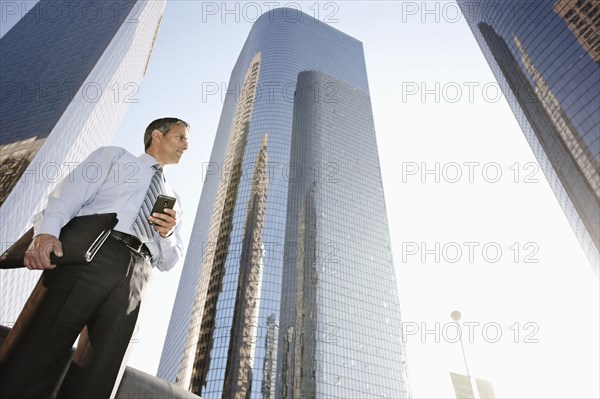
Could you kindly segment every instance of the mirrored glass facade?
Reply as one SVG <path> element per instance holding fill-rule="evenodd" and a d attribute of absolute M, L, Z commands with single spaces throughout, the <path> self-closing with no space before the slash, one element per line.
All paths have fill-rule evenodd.
<path fill-rule="evenodd" d="M 50 191 L 75 166 L 97 147 L 110 144 L 130 103 L 136 101 L 136 95 L 147 69 L 167 0 L 149 1 L 116 0 L 108 2 L 91 0 L 71 1 L 41 0 L 10 30 L 0 40 L 0 197 L 0 234 L 3 251 L 31 227 L 31 217 L 41 209 Z M 9 325 L 15 321 L 39 276 L 35 271 L 19 270 L 0 270 L 0 323 Z"/>
<path fill-rule="evenodd" d="M 475 2 L 459 0 L 459 4 L 476 38 L 556 195 L 596 274 L 600 275 L 600 74 L 600 3 L 590 0 L 552 0 L 489 2 Z"/>
<path fill-rule="evenodd" d="M 271 10 L 256 21 L 233 70 L 198 209 L 157 375 L 208 398 L 408 398 L 405 353 L 401 338 L 401 319 L 362 43 L 357 40 L 292 8 Z"/>

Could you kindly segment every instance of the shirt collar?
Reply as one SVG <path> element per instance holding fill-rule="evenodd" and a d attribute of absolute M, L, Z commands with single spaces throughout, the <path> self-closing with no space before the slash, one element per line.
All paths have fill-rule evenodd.
<path fill-rule="evenodd" d="M 153 167 L 155 165 L 160 163 L 154 158 L 150 155 L 146 153 L 142 153 L 138 158 L 145 164 L 149 167 Z"/>

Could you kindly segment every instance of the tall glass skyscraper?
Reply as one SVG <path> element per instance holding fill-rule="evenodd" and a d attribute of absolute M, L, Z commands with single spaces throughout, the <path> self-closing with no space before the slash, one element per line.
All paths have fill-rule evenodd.
<path fill-rule="evenodd" d="M 253 26 L 232 73 L 212 153 L 158 371 L 159 377 L 199 394 L 204 398 L 409 398 L 404 346 L 401 339 L 401 318 L 363 49 L 361 42 L 294 9 L 277 8 L 261 16 Z"/>
<path fill-rule="evenodd" d="M 600 276 L 600 30 L 600 3 L 589 0 L 553 0 L 486 2 L 475 2 L 459 0 L 459 4 L 524 133 L 589 260 L 596 274 Z"/>
<path fill-rule="evenodd" d="M 102 1 L 85 0 L 75 1 L 41 0 L 10 30 L 0 40 L 0 229 L 3 251 L 31 226 L 31 217 L 40 210 L 51 189 L 82 160 L 97 147 L 110 144 L 129 104 L 136 101 L 136 93 L 146 72 L 166 1 L 132 1 L 128 0 Z M 0 324 L 14 323 L 40 274 L 27 270 L 0 271 Z M 95 171 L 89 170 L 89 178 L 93 180 Z"/>
<path fill-rule="evenodd" d="M 232 73 L 163 350 L 157 376 L 199 394 L 204 398 L 400 398 L 409 396 L 398 298 L 364 56 L 361 42 L 294 9 L 277 8 L 261 16 L 253 26 Z"/>

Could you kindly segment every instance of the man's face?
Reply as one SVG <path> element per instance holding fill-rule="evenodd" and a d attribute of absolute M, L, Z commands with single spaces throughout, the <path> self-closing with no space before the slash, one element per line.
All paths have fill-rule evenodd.
<path fill-rule="evenodd" d="M 155 157 L 158 161 L 164 165 L 173 164 L 178 164 L 181 157 L 188 148 L 188 130 L 183 124 L 177 124 L 172 126 L 168 132 L 164 134 L 156 131 L 155 133 L 157 140 L 154 140 L 153 144 Z"/>

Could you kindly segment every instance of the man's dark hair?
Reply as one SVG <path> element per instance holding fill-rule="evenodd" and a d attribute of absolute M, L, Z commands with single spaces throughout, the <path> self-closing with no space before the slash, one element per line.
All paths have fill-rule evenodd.
<path fill-rule="evenodd" d="M 173 125 L 184 125 L 188 129 L 190 129 L 190 125 L 186 122 L 178 118 L 170 117 L 166 117 L 155 120 L 149 124 L 145 132 L 144 136 L 144 140 L 145 152 L 150 148 L 152 141 L 152 133 L 155 129 L 166 135 Z"/>

